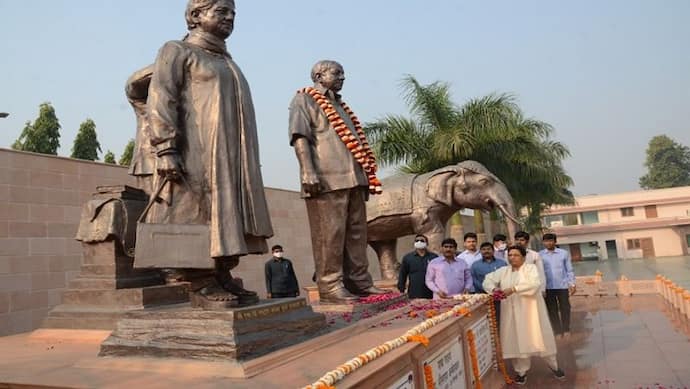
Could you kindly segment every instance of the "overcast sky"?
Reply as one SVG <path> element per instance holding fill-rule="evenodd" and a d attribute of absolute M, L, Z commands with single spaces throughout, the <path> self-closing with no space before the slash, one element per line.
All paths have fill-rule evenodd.
<path fill-rule="evenodd" d="M 328 2 L 309 0 L 238 0 L 236 26 L 227 46 L 249 81 L 256 106 L 264 180 L 267 186 L 291 189 L 298 188 L 298 166 L 287 137 L 287 105 L 297 89 L 310 84 L 309 73 L 312 64 L 319 59 L 336 59 L 344 65 L 347 78 L 342 96 L 365 122 L 389 113 L 405 114 L 407 110 L 400 96 L 399 81 L 407 73 L 426 83 L 441 80 L 451 83 L 456 103 L 496 91 L 515 94 L 527 115 L 551 123 L 556 129 L 555 138 L 569 146 L 572 156 L 564 165 L 575 181 L 575 194 L 610 193 L 637 189 L 647 143 L 653 135 L 664 134 L 690 146 L 690 1 L 492 1 L 422 0 Z M 88 117 L 94 119 L 103 151 L 111 150 L 119 157 L 127 141 L 134 137 L 135 119 L 123 93 L 125 79 L 135 70 L 152 62 L 164 41 L 181 38 L 185 34 L 184 9 L 186 0 L 121 0 L 117 1 L 53 0 L 20 1 L 0 0 L 0 112 L 10 112 L 10 117 L 0 120 L 0 147 L 9 147 L 20 133 L 25 121 L 35 119 L 40 102 L 52 101 L 62 125 L 60 155 L 68 155 L 79 124 Z"/>

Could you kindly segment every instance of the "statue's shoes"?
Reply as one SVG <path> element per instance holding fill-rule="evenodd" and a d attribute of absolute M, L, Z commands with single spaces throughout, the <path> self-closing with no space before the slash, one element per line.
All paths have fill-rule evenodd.
<path fill-rule="evenodd" d="M 352 294 L 344 288 L 340 288 L 328 293 L 320 293 L 319 300 L 319 304 L 350 304 L 358 301 L 358 296 Z"/>
<path fill-rule="evenodd" d="M 235 300 L 238 300 L 238 296 L 235 295 L 225 290 L 218 285 L 214 283 L 201 289 L 194 293 L 208 301 L 214 301 L 227 302 Z"/>
<path fill-rule="evenodd" d="M 371 295 L 378 295 L 390 293 L 390 291 L 388 290 L 381 289 L 377 287 L 373 286 L 370 287 L 356 292 L 355 293 L 355 294 L 361 297 L 365 297 Z"/>
<path fill-rule="evenodd" d="M 222 284 L 222 289 L 228 292 L 238 296 L 248 296 L 246 297 L 254 296 L 258 296 L 257 292 L 247 290 L 241 287 L 230 279 Z"/>

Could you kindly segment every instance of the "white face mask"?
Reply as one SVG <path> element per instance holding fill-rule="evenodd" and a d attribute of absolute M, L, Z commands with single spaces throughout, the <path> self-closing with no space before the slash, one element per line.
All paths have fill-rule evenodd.
<path fill-rule="evenodd" d="M 497 245 L 497 250 L 502 251 L 506 250 L 507 246 L 507 244 L 505 243 L 503 243 L 498 246 Z"/>
<path fill-rule="evenodd" d="M 282 258 L 283 256 L 283 252 L 274 252 L 273 255 L 276 258 Z"/>
<path fill-rule="evenodd" d="M 415 244 L 414 245 L 415 249 L 425 249 L 427 247 L 427 243 L 422 241 L 417 241 L 413 243 Z"/>

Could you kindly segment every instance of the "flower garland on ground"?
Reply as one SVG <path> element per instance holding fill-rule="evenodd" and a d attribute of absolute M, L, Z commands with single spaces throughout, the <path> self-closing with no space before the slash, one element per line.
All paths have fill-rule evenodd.
<path fill-rule="evenodd" d="M 472 368 L 473 375 L 475 383 L 475 389 L 482 389 L 480 373 L 478 364 L 478 360 L 476 348 L 475 337 L 473 332 L 470 328 L 467 332 L 467 337 Z"/>
<path fill-rule="evenodd" d="M 483 294 L 471 294 L 453 298 L 464 301 L 446 312 L 425 320 L 409 330 L 401 336 L 377 346 L 342 364 L 335 369 L 327 373 L 311 385 L 306 386 L 305 389 L 323 389 L 331 387 L 348 375 L 365 365 L 391 351 L 404 345 L 409 342 L 421 342 L 424 346 L 428 345 L 428 340 L 422 333 L 442 322 L 456 316 L 460 312 L 469 312 L 473 306 L 485 302 L 490 296 Z"/>
<path fill-rule="evenodd" d="M 500 370 L 503 375 L 505 382 L 509 385 L 513 383 L 513 381 L 510 377 L 507 371 L 504 360 L 498 330 L 495 307 L 493 299 L 492 299 L 486 303 L 488 304 L 490 315 L 491 338 L 494 346 L 495 352 L 495 361 L 499 370 Z"/>
<path fill-rule="evenodd" d="M 324 112 L 331 125 L 347 148 L 362 167 L 367 175 L 369 186 L 369 190 L 371 194 L 381 194 L 382 190 L 381 183 L 376 176 L 377 168 L 375 157 L 367 140 L 360 121 L 351 109 L 342 100 L 340 104 L 343 109 L 348 115 L 355 128 L 357 135 L 355 135 L 328 99 L 320 92 L 311 86 L 298 90 L 298 93 L 304 93 L 310 95 L 317 103 Z"/>

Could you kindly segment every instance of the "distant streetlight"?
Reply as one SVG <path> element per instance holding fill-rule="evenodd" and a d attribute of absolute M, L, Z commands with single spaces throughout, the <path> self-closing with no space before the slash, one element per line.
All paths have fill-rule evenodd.
<path fill-rule="evenodd" d="M 9 113 L 4 112 L 0 112 L 0 118 L 5 118 L 9 116 Z"/>

